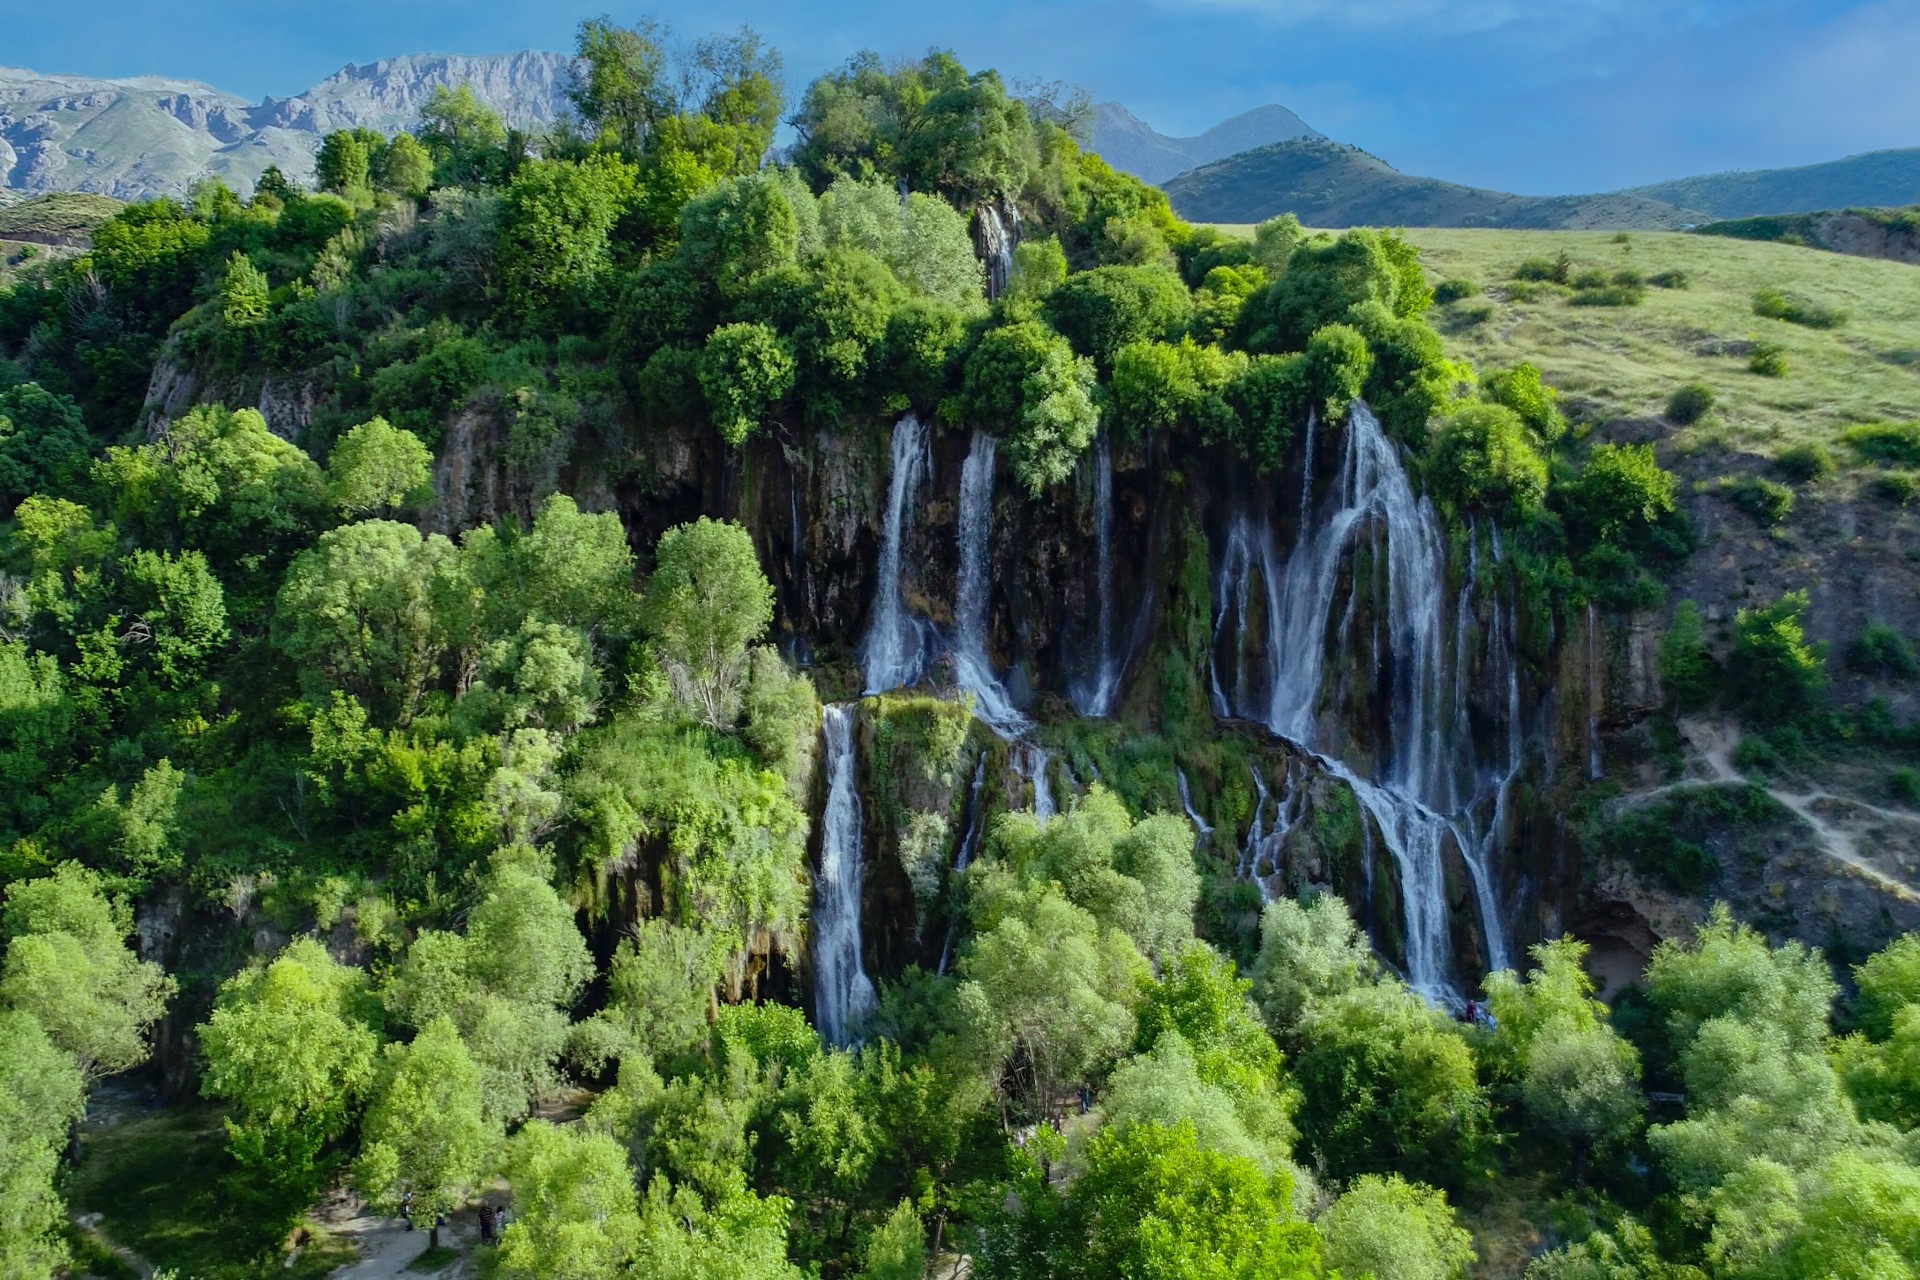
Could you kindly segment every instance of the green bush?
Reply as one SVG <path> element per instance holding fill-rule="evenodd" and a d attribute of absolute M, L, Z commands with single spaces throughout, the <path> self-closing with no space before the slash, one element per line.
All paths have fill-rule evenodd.
<path fill-rule="evenodd" d="M 1548 282 L 1565 285 L 1569 282 L 1572 272 L 1571 258 L 1564 249 L 1553 259 L 1538 257 L 1527 259 L 1516 267 L 1513 273 L 1514 280 L 1534 282 Z"/>
<path fill-rule="evenodd" d="M 1667 404 L 1666 415 L 1670 421 L 1680 425 L 1688 425 L 1698 421 L 1711 411 L 1717 400 L 1712 388 L 1703 383 L 1696 382 L 1683 385 L 1672 393 Z"/>
<path fill-rule="evenodd" d="M 1771 288 L 1764 288 L 1754 295 L 1752 306 L 1753 313 L 1764 318 L 1773 318 L 1815 329 L 1833 329 L 1842 326 L 1848 318 L 1846 312 L 1798 295 L 1787 294 Z"/>
<path fill-rule="evenodd" d="M 1649 278 L 1649 283 L 1659 288 L 1681 290 L 1689 288 L 1691 281 L 1690 273 L 1684 270 L 1674 269 L 1655 274 Z"/>
<path fill-rule="evenodd" d="M 1079 355 L 1092 357 L 1102 372 L 1110 371 L 1120 349 L 1133 342 L 1176 339 L 1184 330 L 1192 314 L 1192 298 L 1177 273 L 1155 267 L 1107 266 L 1071 275 L 1047 294 L 1041 308 L 1053 328 L 1069 340 Z"/>
<path fill-rule="evenodd" d="M 1875 479 L 1873 490 L 1880 499 L 1898 505 L 1907 505 L 1920 493 L 1920 473 L 1905 470 L 1887 472 Z"/>
<path fill-rule="evenodd" d="M 1889 771 L 1887 789 L 1890 795 L 1895 801 L 1912 806 L 1920 806 L 1920 770 L 1902 765 Z"/>
<path fill-rule="evenodd" d="M 1879 422 L 1858 425 L 1845 430 L 1840 437 L 1845 444 L 1864 459 L 1884 465 L 1912 468 L 1920 466 L 1920 422 Z"/>
<path fill-rule="evenodd" d="M 1645 299 L 1645 285 L 1622 283 L 1615 281 L 1601 284 L 1593 287 L 1577 288 L 1570 300 L 1572 305 L 1581 306 L 1612 307 L 1639 306 Z"/>
<path fill-rule="evenodd" d="M 1807 641 L 1801 621 L 1810 603 L 1807 591 L 1788 592 L 1772 605 L 1744 608 L 1736 614 L 1734 644 L 1728 669 L 1735 689 L 1750 714 L 1762 721 L 1784 722 L 1816 706 L 1827 684 L 1824 649 Z"/>
<path fill-rule="evenodd" d="M 1607 272 L 1601 269 L 1591 268 L 1575 274 L 1569 282 L 1575 290 L 1588 290 L 1604 288 L 1611 282 Z"/>
<path fill-rule="evenodd" d="M 1809 442 L 1790 447 L 1777 455 L 1774 465 L 1778 472 L 1796 483 L 1807 483 L 1831 478 L 1838 468 L 1832 455 L 1821 443 Z"/>
<path fill-rule="evenodd" d="M 1469 404 L 1445 420 L 1435 439 L 1429 473 L 1435 490 L 1455 510 L 1487 513 L 1506 523 L 1524 523 L 1541 511 L 1548 483 L 1548 465 L 1533 444 L 1527 427 L 1520 415 L 1502 404 Z"/>
<path fill-rule="evenodd" d="M 1757 336 L 1750 339 L 1748 368 L 1753 373 L 1768 377 L 1786 377 L 1789 370 L 1784 347 L 1780 344 Z"/>
<path fill-rule="evenodd" d="M 1485 324 L 1497 314 L 1497 306 L 1491 301 L 1483 298 L 1451 304 L 1440 316 L 1440 325 L 1449 332 L 1458 332 Z"/>
<path fill-rule="evenodd" d="M 1731 483 L 1729 493 L 1735 505 L 1769 527 L 1784 523 L 1791 516 L 1795 503 L 1795 497 L 1790 487 L 1755 475 Z"/>
<path fill-rule="evenodd" d="M 1469 280 L 1458 278 L 1451 278 L 1439 282 L 1434 287 L 1433 294 L 1435 304 L 1446 305 L 1476 296 L 1480 291 L 1477 284 Z"/>
<path fill-rule="evenodd" d="M 1867 625 L 1856 639 L 1848 647 L 1845 664 L 1852 670 L 1861 674 L 1883 678 L 1911 679 L 1920 674 L 1920 662 L 1911 643 L 1898 631 L 1885 623 L 1874 622 Z"/>
<path fill-rule="evenodd" d="M 1483 394 L 1488 401 L 1503 405 L 1517 413 L 1540 441 L 1551 443 L 1565 435 L 1566 421 L 1557 404 L 1558 392 L 1545 384 L 1537 367 L 1526 361 L 1511 369 L 1491 372 L 1482 381 Z"/>
<path fill-rule="evenodd" d="M 1672 622 L 1661 640 L 1659 652 L 1659 671 L 1664 689 L 1678 707 L 1684 710 L 1693 710 L 1705 705 L 1712 697 L 1718 678 L 1717 666 L 1708 647 L 1702 615 L 1693 601 L 1682 600 L 1676 607 Z"/>

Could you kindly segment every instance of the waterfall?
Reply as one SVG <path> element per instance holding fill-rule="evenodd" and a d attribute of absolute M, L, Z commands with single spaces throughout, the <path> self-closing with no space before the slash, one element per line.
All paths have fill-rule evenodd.
<path fill-rule="evenodd" d="M 822 821 L 820 864 L 815 890 L 813 951 L 815 960 L 817 1021 L 823 1036 L 834 1045 L 850 1043 L 850 1030 L 875 1006 L 875 990 L 864 969 L 861 938 L 862 850 L 862 815 L 855 774 L 855 751 L 850 704 L 832 704 L 824 709 L 823 724 L 829 791 Z"/>
<path fill-rule="evenodd" d="M 1289 764 L 1287 792 L 1276 801 L 1272 798 L 1264 778 L 1257 766 L 1251 770 L 1256 792 L 1256 803 L 1253 818 L 1242 853 L 1239 871 L 1242 878 L 1251 880 L 1259 891 L 1263 902 L 1271 901 L 1267 880 L 1279 872 L 1285 841 L 1304 814 L 1305 794 Z M 1270 800 L 1273 805 L 1273 819 L 1270 827 L 1267 823 L 1265 812 Z"/>
<path fill-rule="evenodd" d="M 1071 697 L 1077 711 L 1084 717 L 1102 717 L 1109 714 L 1118 691 L 1121 676 L 1120 665 L 1114 649 L 1113 621 L 1112 498 L 1113 465 L 1109 438 L 1104 431 L 1096 437 L 1092 448 L 1093 492 L 1097 556 L 1097 636 L 1098 650 L 1093 669 L 1078 680 Z"/>
<path fill-rule="evenodd" d="M 1429 502 L 1416 496 L 1393 443 L 1365 403 L 1355 402 L 1348 418 L 1337 480 L 1323 517 L 1314 519 L 1311 452 L 1307 458 L 1299 533 L 1284 564 L 1277 563 L 1269 527 L 1242 513 L 1231 524 L 1216 585 L 1216 631 L 1222 633 L 1230 617 L 1244 632 L 1256 576 L 1265 601 L 1264 671 L 1249 672 L 1239 660 L 1232 690 L 1223 687 L 1217 665 L 1223 634 L 1217 634 L 1212 688 L 1217 710 L 1257 720 L 1317 756 L 1328 771 L 1347 783 L 1384 840 L 1400 874 L 1405 911 L 1408 977 L 1413 986 L 1437 1001 L 1454 999 L 1444 880 L 1445 853 L 1450 845 L 1461 853 L 1475 881 L 1491 958 L 1507 952 L 1486 860 L 1491 849 L 1472 833 L 1470 785 L 1477 783 L 1471 740 L 1464 726 L 1464 689 L 1447 665 L 1445 562 L 1438 520 Z M 1344 761 L 1318 752 L 1326 647 L 1344 562 L 1363 544 L 1374 548 L 1375 585 L 1375 657 L 1389 674 L 1386 740 L 1378 744 L 1369 776 L 1362 777 Z M 1339 623 L 1347 637 L 1360 584 L 1355 582 Z M 1255 817 L 1262 841 L 1274 839 L 1263 817 Z M 1456 633 L 1453 661 L 1464 662 Z M 1284 807 L 1273 818 L 1276 828 L 1286 819 Z"/>
<path fill-rule="evenodd" d="M 1588 780 L 1598 780 L 1604 772 L 1599 731 L 1599 712 L 1601 700 L 1597 611 L 1593 602 L 1589 601 L 1586 611 Z"/>
<path fill-rule="evenodd" d="M 989 301 L 997 300 L 1006 290 L 1010 282 L 1014 251 L 1019 238 L 1019 215 L 1010 203 L 1006 207 L 1009 217 L 1003 215 L 1001 203 L 996 200 L 979 207 L 977 234 L 980 252 L 986 264 L 988 297 Z"/>
<path fill-rule="evenodd" d="M 1053 795 L 1049 771 L 1051 756 L 1047 751 L 1036 748 L 1032 777 L 1034 796 L 1034 813 L 1038 819 L 1045 821 L 1055 817 L 1058 811 Z"/>
<path fill-rule="evenodd" d="M 983 751 L 978 758 L 970 786 L 968 805 L 968 824 L 956 850 L 950 886 L 969 867 L 984 835 L 985 819 L 983 804 L 983 790 L 989 753 Z M 958 921 L 956 916 L 951 919 L 936 972 L 943 976 L 949 967 Z"/>
<path fill-rule="evenodd" d="M 893 432 L 889 495 L 876 578 L 876 594 L 871 621 L 862 648 L 862 662 L 867 694 L 876 694 L 916 682 L 924 672 L 930 635 L 926 622 L 911 613 L 900 588 L 903 540 L 911 523 L 914 503 L 931 467 L 927 427 L 910 411 L 897 422 Z"/>
<path fill-rule="evenodd" d="M 991 583 L 990 545 L 996 446 L 995 438 L 976 429 L 962 473 L 958 519 L 959 560 L 954 607 L 955 631 L 952 652 L 957 684 L 974 694 L 976 715 L 1004 737 L 1016 737 L 1030 727 L 995 673 L 987 650 L 987 620 Z"/>
<path fill-rule="evenodd" d="M 1193 803 L 1188 779 L 1183 769 L 1176 767 L 1176 775 L 1181 802 L 1186 815 L 1195 827 L 1203 847 L 1210 842 L 1214 829 L 1197 811 Z"/>

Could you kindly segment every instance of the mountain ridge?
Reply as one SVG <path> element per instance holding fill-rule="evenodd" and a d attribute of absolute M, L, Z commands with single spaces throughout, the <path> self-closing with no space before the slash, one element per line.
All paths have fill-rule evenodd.
<path fill-rule="evenodd" d="M 1250 223 L 1291 212 L 1309 225 L 1334 228 L 1362 225 L 1552 229 L 1676 229 L 1708 220 L 1705 214 L 1628 192 L 1550 197 L 1525 196 L 1402 173 L 1378 157 L 1348 143 L 1299 139 L 1272 143 L 1192 170 L 1162 184 L 1178 214 L 1200 222 Z"/>
<path fill-rule="evenodd" d="M 1325 138 L 1284 105 L 1268 104 L 1240 113 L 1192 137 L 1175 137 L 1158 132 L 1119 102 L 1105 101 L 1095 107 L 1090 148 L 1117 169 L 1156 184 L 1203 165 L 1261 146 L 1293 138 Z"/>
<path fill-rule="evenodd" d="M 410 125 L 436 86 L 472 83 L 477 95 L 517 126 L 548 124 L 563 112 L 567 55 L 537 50 L 493 55 L 408 54 L 345 67 L 299 94 L 253 102 L 199 81 L 155 76 L 100 78 L 0 66 L 0 188 L 27 195 L 72 190 L 127 199 L 183 194 L 203 176 L 214 176 L 247 190 L 271 164 L 300 182 L 308 179 L 321 138 L 333 129 L 363 127 L 393 132 Z"/>

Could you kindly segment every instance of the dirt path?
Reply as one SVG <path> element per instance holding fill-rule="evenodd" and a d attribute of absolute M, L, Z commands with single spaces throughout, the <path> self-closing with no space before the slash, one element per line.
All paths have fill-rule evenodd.
<path fill-rule="evenodd" d="M 401 1220 L 377 1216 L 356 1204 L 323 1216 L 323 1221 L 333 1237 L 352 1243 L 357 1255 L 354 1261 L 329 1273 L 329 1280 L 396 1280 L 407 1273 L 408 1266 L 429 1248 L 429 1233 L 424 1230 L 407 1231 Z M 455 1215 L 441 1231 L 442 1244 L 459 1254 L 443 1268 L 430 1274 L 439 1280 L 462 1280 L 476 1274 L 470 1248 L 478 1237 L 478 1227 L 471 1213 Z"/>
<path fill-rule="evenodd" d="M 1811 830 L 1821 851 L 1905 902 L 1920 902 L 1920 890 L 1873 865 L 1860 851 L 1861 834 L 1842 825 L 1826 811 L 1858 811 L 1887 822 L 1920 828 L 1920 816 L 1888 809 L 1825 792 L 1791 792 L 1745 777 L 1735 765 L 1732 756 L 1740 738 L 1737 730 L 1729 725 L 1700 718 L 1682 719 L 1679 730 L 1690 748 L 1706 763 L 1710 777 L 1686 779 L 1624 797 L 1636 804 L 1684 786 L 1706 784 L 1758 784 L 1774 801 L 1797 816 Z"/>

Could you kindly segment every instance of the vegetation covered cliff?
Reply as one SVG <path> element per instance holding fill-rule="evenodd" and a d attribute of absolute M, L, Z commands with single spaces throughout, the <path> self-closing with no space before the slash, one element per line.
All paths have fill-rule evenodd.
<path fill-rule="evenodd" d="M 1907 1273 L 1915 1259 L 1914 867 L 1873 834 L 1916 827 L 1910 593 L 1898 595 L 1920 434 L 1898 341 L 1916 298 L 1856 273 L 1842 289 L 1738 275 L 1786 248 L 1662 237 L 1471 241 L 1269 222 L 1243 236 L 1179 222 L 1160 193 L 1078 151 L 1059 112 L 941 54 L 898 68 L 864 55 L 806 90 L 791 165 L 762 165 L 781 109 L 776 58 L 749 33 L 692 45 L 673 69 L 651 30 L 583 26 L 568 126 L 523 136 L 461 90 L 435 94 L 412 134 L 330 133 L 310 191 L 269 173 L 248 201 L 217 183 L 117 212 L 75 257 L 27 263 L 0 298 L 0 497 L 7 511 L 0 673 L 0 1073 L 0 1255 L 12 1275 L 61 1266 L 61 1152 L 92 1085 L 151 1060 L 167 1112 L 88 1137 L 68 1190 L 116 1242 L 192 1275 L 328 1269 L 338 1258 L 314 1205 L 335 1186 L 426 1224 L 511 1198 L 513 1222 L 482 1256 L 509 1276 L 920 1275 L 965 1259 L 982 1276 L 1749 1276 Z M 1656 323 L 1688 334 L 1672 371 L 1639 355 Z M 1900 264 L 1819 257 L 1824 272 L 1899 272 Z M 190 1168 L 221 1194 L 173 1203 Z M 1798 412 L 1821 439 L 1767 435 Z"/>

